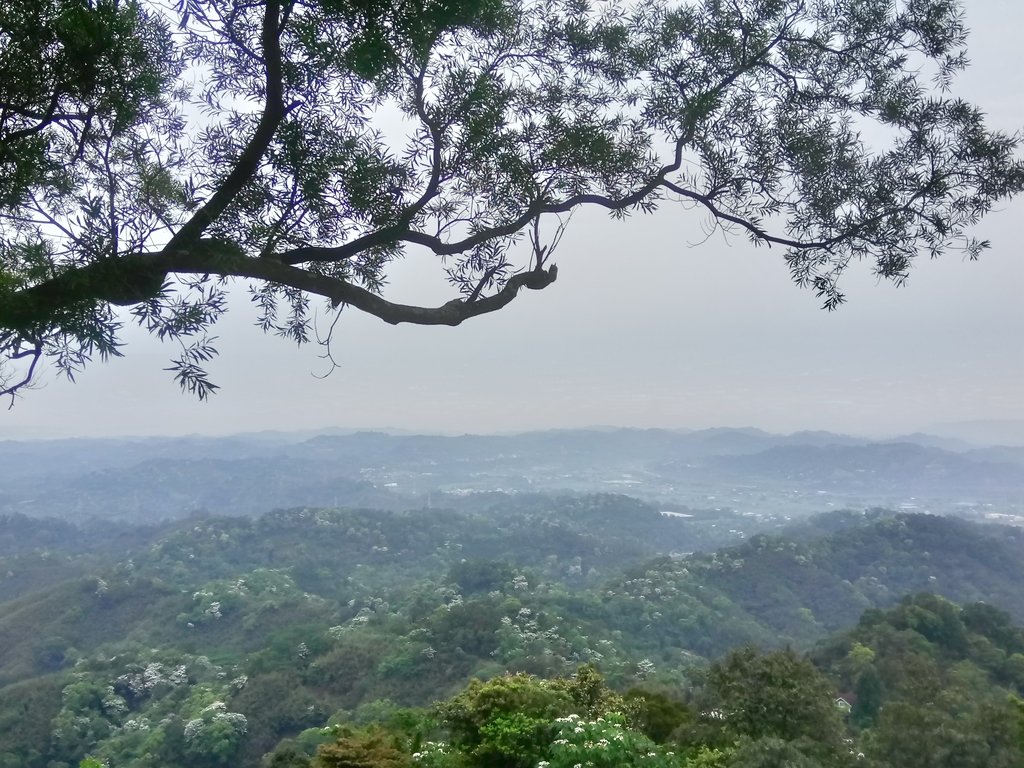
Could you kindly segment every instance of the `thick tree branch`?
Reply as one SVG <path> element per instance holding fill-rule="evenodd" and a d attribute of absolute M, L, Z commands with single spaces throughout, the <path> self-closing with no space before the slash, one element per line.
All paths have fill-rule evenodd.
<path fill-rule="evenodd" d="M 398 226 L 406 229 L 414 219 L 437 194 L 440 188 L 442 171 L 443 127 L 429 116 L 425 99 L 424 81 L 426 76 L 426 64 L 424 63 L 417 74 L 409 73 L 413 83 L 415 98 L 415 107 L 417 115 L 429 133 L 431 141 L 431 166 L 429 179 L 425 189 L 418 199 L 405 209 L 399 218 Z"/>
<path fill-rule="evenodd" d="M 16 330 L 20 335 L 35 335 L 36 329 L 44 329 L 56 322 L 63 313 L 78 306 L 91 305 L 101 302 L 127 306 L 158 296 L 168 271 L 163 265 L 168 259 L 140 253 L 104 259 L 69 269 L 47 280 L 27 288 L 0 295 L 0 328 Z"/>
<path fill-rule="evenodd" d="M 279 0 L 268 0 L 265 6 L 261 37 L 265 70 L 265 104 L 260 120 L 253 135 L 239 156 L 230 172 L 207 202 L 187 221 L 171 239 L 166 247 L 168 251 L 180 250 L 198 241 L 202 234 L 224 211 L 256 172 L 281 122 L 287 113 L 283 97 L 283 69 L 280 39 L 281 27 L 281 6 Z"/>
<path fill-rule="evenodd" d="M 0 305 L 0 327 L 20 329 L 29 332 L 76 305 L 101 301 L 125 305 L 138 303 L 158 296 L 167 274 L 192 274 L 253 279 L 286 286 L 327 298 L 335 305 L 347 304 L 392 324 L 406 323 L 455 326 L 472 317 L 498 310 L 510 303 L 522 288 L 540 290 L 555 282 L 558 268 L 537 269 L 513 275 L 498 293 L 471 301 L 457 299 L 433 308 L 393 303 L 366 289 L 339 278 L 317 274 L 285 264 L 274 258 L 249 258 L 230 244 L 205 239 L 193 250 L 152 254 L 134 254 L 103 260 L 70 270 L 38 285 L 7 295 Z"/>
<path fill-rule="evenodd" d="M 250 278 L 284 285 L 327 298 L 335 305 L 347 304 L 377 317 L 390 324 L 410 323 L 421 325 L 442 325 L 455 326 L 470 318 L 499 310 L 509 304 L 523 288 L 541 290 L 554 282 L 557 276 L 557 268 L 553 265 L 546 270 L 534 270 L 514 275 L 497 294 L 471 301 L 456 299 L 437 307 L 422 307 L 391 302 L 368 290 L 341 279 L 317 274 L 284 264 L 275 259 L 252 259 L 241 256 L 229 256 L 217 255 L 209 257 L 187 254 L 180 259 L 178 267 L 173 270 L 178 273 L 211 274 Z"/>

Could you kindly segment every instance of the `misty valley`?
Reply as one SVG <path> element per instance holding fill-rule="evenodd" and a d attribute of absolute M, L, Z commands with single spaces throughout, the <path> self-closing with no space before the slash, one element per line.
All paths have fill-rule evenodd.
<path fill-rule="evenodd" d="M 0 766 L 7 768 L 303 767 L 571 768 L 575 766 L 963 768 L 1024 765 L 1024 482 L 1024 449 L 921 434 L 880 442 L 821 432 L 778 435 L 752 430 L 675 431 L 602 429 L 446 437 L 381 433 L 263 434 L 218 437 L 0 442 Z"/>

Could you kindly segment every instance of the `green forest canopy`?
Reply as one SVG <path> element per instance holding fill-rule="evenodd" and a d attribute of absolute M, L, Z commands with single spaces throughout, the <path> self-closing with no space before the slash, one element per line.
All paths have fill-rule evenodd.
<path fill-rule="evenodd" d="M 44 519 L 0 518 L 0 662 L 0 768 L 133 768 L 274 767 L 570 768 L 592 762 L 594 768 L 770 768 L 1017 768 L 1024 760 L 1024 628 L 1019 625 L 1022 538 L 1012 529 L 922 515 L 836 513 L 785 536 L 761 536 L 719 552 L 623 564 L 613 539 L 601 554 L 593 541 L 563 535 L 617 514 L 627 521 L 642 512 L 635 504 L 589 497 L 548 501 L 546 526 L 529 507 L 536 538 L 517 536 L 524 519 L 507 505 L 469 515 L 436 509 L 397 514 L 371 510 L 288 510 L 255 518 L 196 518 L 157 528 L 74 527 Z M 553 536 L 555 519 L 567 529 Z M 587 572 L 593 562 L 607 575 Z"/>
<path fill-rule="evenodd" d="M 303 343 L 312 337 L 312 300 L 323 299 L 328 313 L 349 305 L 391 323 L 452 324 L 505 307 L 522 288 L 543 289 L 557 277 L 551 256 L 571 212 L 582 206 L 599 206 L 620 215 L 673 202 L 704 211 L 715 225 L 782 248 L 793 278 L 833 308 L 844 299 L 838 278 L 853 261 L 867 260 L 879 276 L 901 283 L 916 256 L 960 249 L 973 259 L 988 245 L 970 237 L 969 226 L 1024 184 L 1018 137 L 987 130 L 979 108 L 951 96 L 946 87 L 967 62 L 962 11 L 956 0 L 920 0 L 901 4 L 847 0 L 721 0 L 588 3 L 584 0 L 372 0 L 178 0 L 177 6 L 108 0 L 7 0 L 0 11 L 0 380 L 0 393 L 13 394 L 31 382 L 43 357 L 71 376 L 95 356 L 119 355 L 119 331 L 133 321 L 161 338 L 181 341 L 182 352 L 171 368 L 184 388 L 204 397 L 215 389 L 202 366 L 216 352 L 206 331 L 225 310 L 228 283 L 241 278 L 251 291 L 261 327 Z M 390 264 L 411 248 L 436 254 L 456 297 L 438 308 L 394 304 L 383 295 Z M 889 137 L 885 146 L 870 146 L 861 131 Z"/>

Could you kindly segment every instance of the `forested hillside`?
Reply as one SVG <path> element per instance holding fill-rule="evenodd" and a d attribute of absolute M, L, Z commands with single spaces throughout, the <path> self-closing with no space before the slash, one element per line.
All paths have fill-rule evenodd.
<path fill-rule="evenodd" d="M 922 515 L 835 513 L 723 547 L 739 538 L 729 517 L 666 515 L 648 504 L 620 496 L 495 496 L 476 511 L 439 509 L 409 511 L 298 509 L 251 518 L 197 518 L 157 527 L 124 527 L 8 517 L 0 522 L 0 722 L 2 766 L 73 766 L 90 754 L 117 766 L 256 765 L 283 740 L 306 734 L 284 750 L 303 766 L 331 722 L 330 740 L 344 733 L 372 752 L 376 731 L 350 731 L 378 721 L 410 738 L 468 738 L 463 748 L 480 746 L 433 710 L 403 716 L 400 712 L 458 696 L 471 677 L 501 680 L 506 673 L 536 675 L 507 682 L 533 691 L 541 679 L 571 678 L 581 664 L 594 665 L 617 696 L 638 687 L 690 724 L 690 754 L 725 760 L 736 739 L 709 735 L 704 698 L 714 668 L 708 664 L 749 643 L 763 649 L 793 647 L 797 655 L 764 657 L 805 668 L 800 654 L 862 618 L 855 641 L 880 653 L 890 646 L 863 633 L 907 594 L 929 591 L 968 605 L 984 599 L 1010 613 L 971 607 L 957 653 L 982 670 L 971 677 L 978 695 L 1001 701 L 1021 683 L 1019 633 L 1010 623 L 1024 618 L 1024 603 L 1015 587 L 1024 580 L 1024 540 L 1017 530 Z M 825 680 L 810 686 L 833 692 L 871 689 L 871 675 L 850 670 L 841 634 L 814 653 Z M 608 693 L 624 719 L 615 726 L 633 733 L 641 716 Z M 544 715 L 593 717 L 561 697 Z M 878 666 L 886 696 L 904 695 L 899 679 Z M 874 727 L 877 708 L 867 715 L 861 703 L 849 728 Z M 945 616 L 939 597 L 918 606 Z M 380 744 L 411 755 L 388 734 Z M 938 655 L 938 677 L 954 657 Z M 661 724 L 657 741 L 679 729 Z M 560 727 L 552 721 L 539 730 L 549 736 Z"/>

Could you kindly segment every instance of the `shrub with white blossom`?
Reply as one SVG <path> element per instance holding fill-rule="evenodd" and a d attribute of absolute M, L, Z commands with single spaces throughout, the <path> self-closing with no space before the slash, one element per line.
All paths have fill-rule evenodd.
<path fill-rule="evenodd" d="M 184 728 L 184 736 L 186 743 L 186 755 L 216 764 L 229 764 L 248 729 L 247 717 L 240 713 L 227 711 L 224 702 L 217 701 L 205 708 L 199 717 L 188 721 Z"/>
<path fill-rule="evenodd" d="M 556 719 L 557 737 L 550 747 L 549 759 L 538 764 L 538 768 L 675 768 L 683 763 L 673 752 L 666 751 L 642 734 L 628 729 L 624 716 L 612 713 L 592 720 L 585 719 L 573 714 Z"/>
<path fill-rule="evenodd" d="M 418 751 L 413 754 L 413 758 L 418 768 L 448 768 L 454 764 L 453 754 L 450 748 L 445 742 L 436 741 L 426 741 L 420 747 Z"/>

